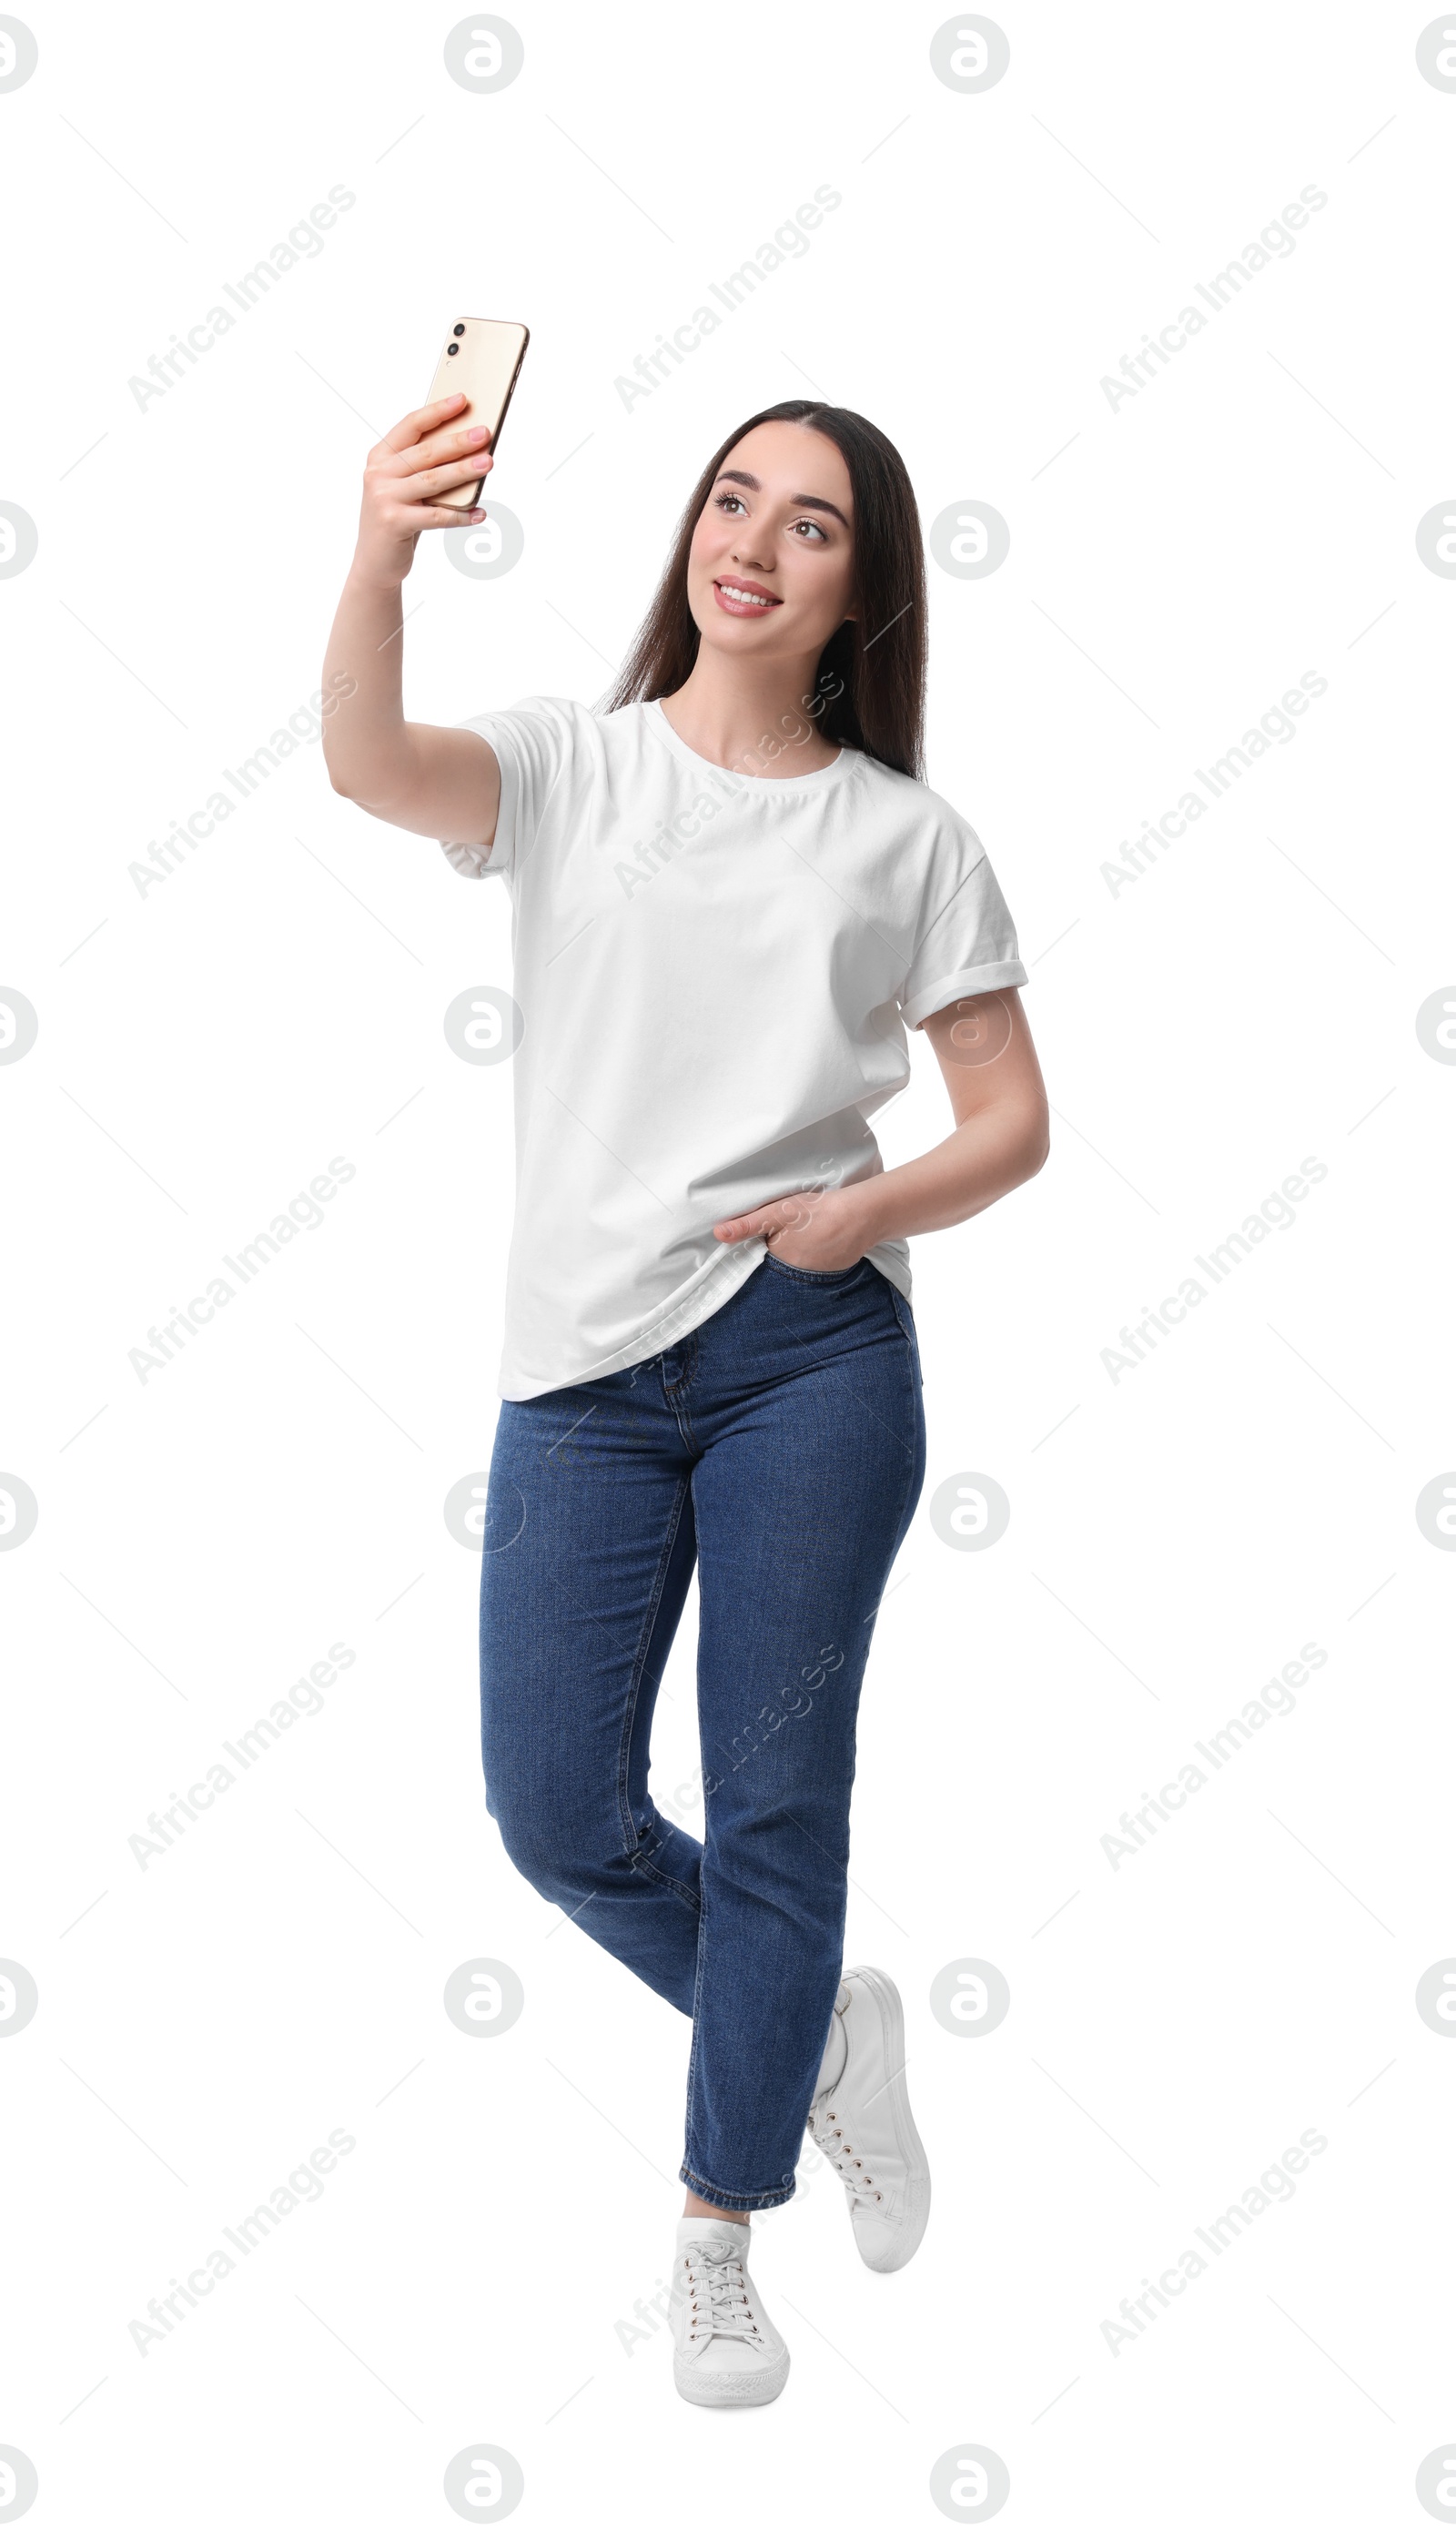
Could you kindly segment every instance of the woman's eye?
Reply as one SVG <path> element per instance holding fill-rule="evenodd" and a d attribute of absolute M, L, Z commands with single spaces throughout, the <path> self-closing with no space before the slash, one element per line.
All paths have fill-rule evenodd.
<path fill-rule="evenodd" d="M 822 541 L 826 535 L 819 523 L 807 519 L 801 519 L 792 524 L 795 529 L 811 532 L 813 537 Z"/>
<path fill-rule="evenodd" d="M 718 508 L 727 511 L 730 506 L 739 510 L 745 509 L 740 498 L 732 494 L 726 494 L 718 497 Z"/>

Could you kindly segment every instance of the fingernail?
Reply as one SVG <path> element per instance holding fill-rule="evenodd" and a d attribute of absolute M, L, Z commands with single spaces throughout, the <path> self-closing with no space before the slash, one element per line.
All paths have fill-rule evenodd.
<path fill-rule="evenodd" d="M 486 429 L 477 427 L 469 430 L 466 437 L 473 444 L 483 443 L 487 437 Z"/>

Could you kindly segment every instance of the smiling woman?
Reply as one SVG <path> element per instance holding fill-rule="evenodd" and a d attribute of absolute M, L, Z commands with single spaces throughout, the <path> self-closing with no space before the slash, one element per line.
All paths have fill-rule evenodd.
<path fill-rule="evenodd" d="M 903 2009 L 887 1973 L 842 1965 L 857 1711 L 875 1617 L 925 1477 L 925 1424 L 907 1237 L 963 1222 L 1035 1174 L 1047 1154 L 1047 1102 L 1017 991 L 1026 979 L 1007 906 L 975 831 L 922 781 L 926 612 L 920 515 L 899 452 L 853 411 L 798 399 L 757 414 L 721 444 L 692 492 L 650 613 L 604 707 L 536 695 L 449 730 L 402 719 L 400 586 L 422 528 L 461 522 L 438 498 L 492 464 L 452 398 L 406 419 L 370 457 L 358 550 L 324 666 L 344 680 L 323 743 L 334 787 L 382 819 L 438 839 L 463 876 L 502 876 L 513 898 L 514 991 L 525 1027 L 514 1061 L 518 1198 L 506 1285 L 500 1403 L 485 1510 L 480 1613 L 481 1712 L 487 1802 L 511 1860 L 573 1923 L 693 2022 L 671 2310 L 676 2388 L 696 2405 L 761 2405 L 785 2387 L 790 2356 L 747 2272 L 750 2217 L 792 2198 L 805 2124 L 843 2180 L 860 2257 L 878 2273 L 905 2265 L 927 2229 L 931 2179 L 906 2093 Z M 698 1673 L 703 1838 L 662 1815 L 649 1784 L 653 1703 L 700 1553 Z M 910 1081 L 908 1030 L 925 1029 L 942 1074 L 955 1126 L 932 1151 L 886 1172 L 869 1121 Z"/>
<path fill-rule="evenodd" d="M 787 598 L 797 613 L 791 622 L 804 660 L 814 657 L 801 689 L 822 702 L 815 726 L 825 739 L 863 750 L 909 777 L 922 774 L 927 630 L 924 557 L 917 507 L 900 455 L 870 422 L 849 411 L 797 399 L 764 411 L 726 440 L 707 466 L 688 501 L 659 592 L 609 699 L 614 708 L 686 690 L 698 664 L 709 593 L 725 615 L 738 614 L 731 592 L 743 589 L 744 536 L 776 537 L 778 572 L 760 569 L 749 578 L 746 614 L 779 608 Z M 814 475 L 817 492 L 785 485 L 782 519 L 769 521 L 766 484 L 747 462 L 757 453 L 766 467 Z M 761 649 L 731 656 L 743 666 L 782 662 L 786 627 L 781 622 Z M 776 723 L 785 712 L 783 672 L 753 680 Z M 791 710 L 803 725 L 799 687 L 790 685 Z"/>

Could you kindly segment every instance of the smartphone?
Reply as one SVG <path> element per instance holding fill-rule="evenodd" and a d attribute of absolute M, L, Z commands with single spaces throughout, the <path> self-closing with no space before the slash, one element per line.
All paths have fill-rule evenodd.
<path fill-rule="evenodd" d="M 491 431 L 490 452 L 493 456 L 529 339 L 529 331 L 523 324 L 464 316 L 453 323 L 447 338 L 426 403 L 463 391 L 471 401 L 445 429 L 483 425 Z M 477 505 L 484 477 L 440 494 L 436 499 L 440 506 L 466 511 Z"/>

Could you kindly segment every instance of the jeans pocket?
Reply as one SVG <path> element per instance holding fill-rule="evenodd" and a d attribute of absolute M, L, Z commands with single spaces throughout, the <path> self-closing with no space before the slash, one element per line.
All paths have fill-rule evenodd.
<path fill-rule="evenodd" d="M 814 1286 L 845 1285 L 862 1275 L 870 1266 L 866 1255 L 843 1270 L 825 1271 L 805 1270 L 781 1260 L 767 1251 L 763 1256 L 765 1265 L 780 1275 Z"/>

